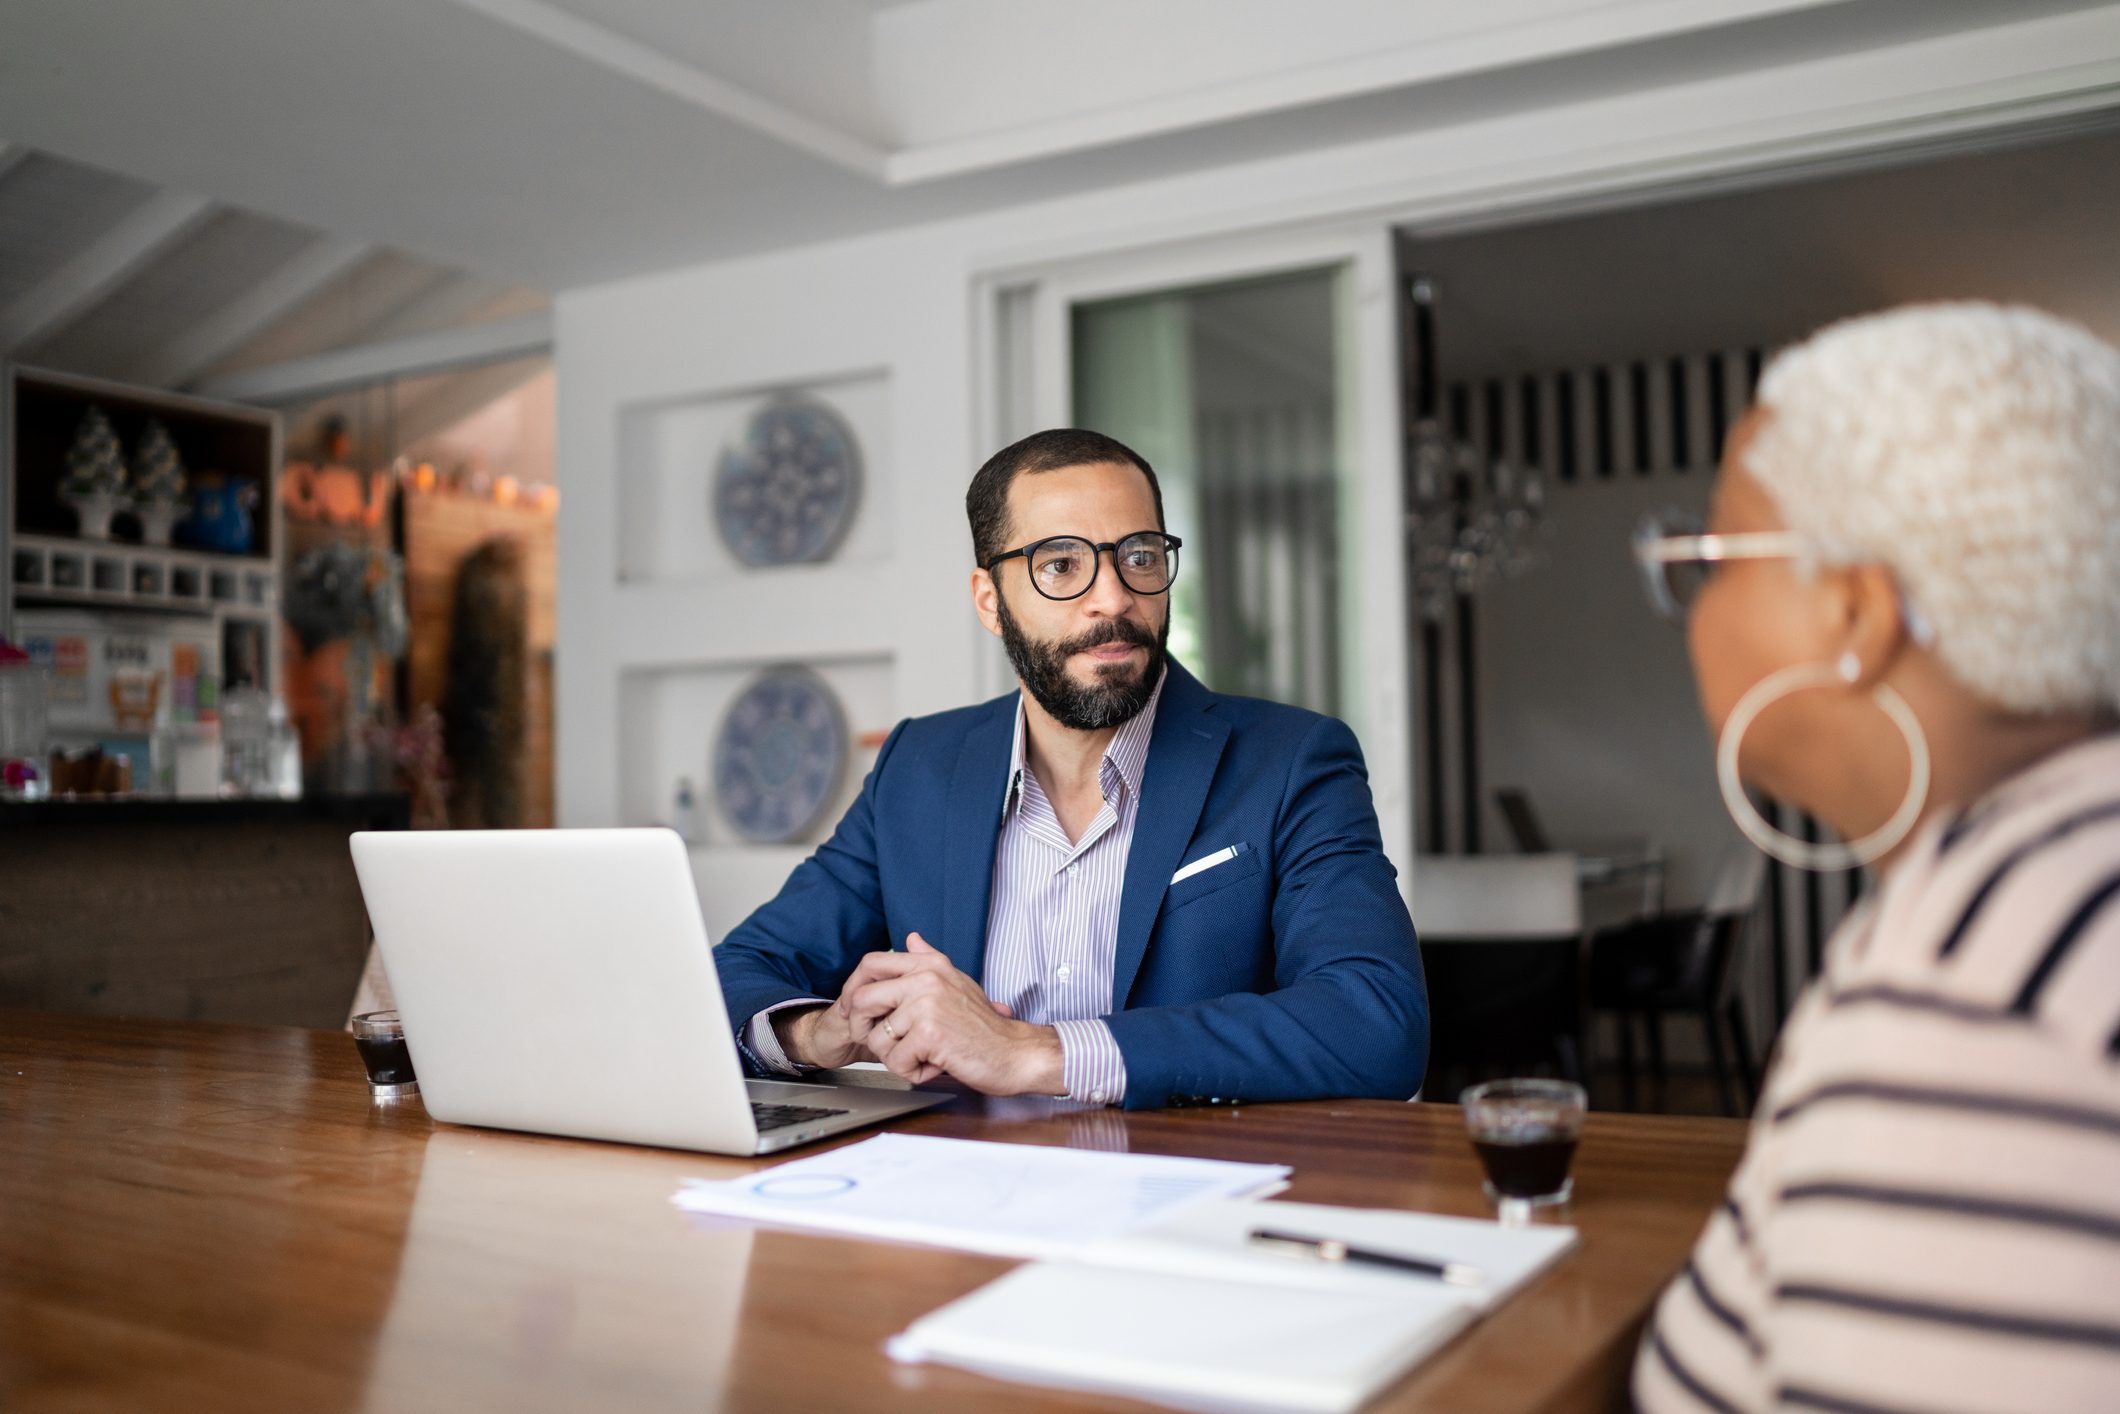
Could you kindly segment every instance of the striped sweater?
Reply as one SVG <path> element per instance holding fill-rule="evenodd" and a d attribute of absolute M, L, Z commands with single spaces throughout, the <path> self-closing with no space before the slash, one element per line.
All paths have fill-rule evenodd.
<path fill-rule="evenodd" d="M 1785 1025 L 1743 1160 L 1686 1267 L 1662 1297 L 1635 1364 L 1635 1396 L 1647 1411 L 1790 1408 L 1847 1411 L 2120 1410 L 2120 737 L 2102 737 L 2051 756 L 1925 832 L 1834 934 L 1822 973 Z"/>

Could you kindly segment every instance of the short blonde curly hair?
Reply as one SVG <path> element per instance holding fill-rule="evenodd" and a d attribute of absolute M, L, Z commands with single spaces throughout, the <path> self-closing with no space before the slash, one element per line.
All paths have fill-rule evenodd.
<path fill-rule="evenodd" d="M 1972 302 L 1912 306 L 1831 325 L 1773 359 L 1762 379 L 1758 399 L 1767 412 L 1743 456 L 1744 466 L 1771 494 L 1789 528 L 1810 544 L 1816 564 L 1877 563 L 1889 568 L 1935 635 L 1933 648 L 1953 677 L 1998 706 L 2021 712 L 2105 711 L 2120 703 L 2120 352 L 2074 324 L 2033 309 Z"/>

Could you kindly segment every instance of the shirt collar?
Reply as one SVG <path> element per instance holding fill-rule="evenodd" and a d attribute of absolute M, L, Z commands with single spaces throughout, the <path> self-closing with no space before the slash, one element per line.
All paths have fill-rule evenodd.
<path fill-rule="evenodd" d="M 1108 744 L 1100 765 L 1100 775 L 1115 771 L 1129 792 L 1138 798 L 1160 695 L 1167 680 L 1167 665 L 1159 673 L 1158 681 L 1143 709 L 1119 727 Z M 1027 763 L 1027 727 L 1023 694 L 1019 690 L 1003 814 L 1005 818 L 1021 806 L 1022 782 Z"/>

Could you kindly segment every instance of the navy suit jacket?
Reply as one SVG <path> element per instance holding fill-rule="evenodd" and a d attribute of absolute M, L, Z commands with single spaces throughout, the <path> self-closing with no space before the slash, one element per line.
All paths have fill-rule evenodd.
<path fill-rule="evenodd" d="M 1157 707 L 1120 903 L 1110 1027 L 1126 1063 L 1126 1108 L 1149 1108 L 1192 1099 L 1410 1098 L 1422 1082 L 1428 1047 L 1427 999 L 1415 932 L 1384 854 L 1359 746 L 1343 722 L 1302 709 L 1210 692 L 1173 660 Z M 888 737 L 862 790 L 828 841 L 793 871 L 784 888 L 714 949 L 732 1026 L 795 997 L 833 997 L 867 951 L 902 947 L 916 931 L 975 981 L 983 976 L 989 903 L 1018 699 L 1013 692 L 999 700 L 901 723 Z M 1172 884 L 1180 867 L 1233 845 L 1237 857 Z"/>

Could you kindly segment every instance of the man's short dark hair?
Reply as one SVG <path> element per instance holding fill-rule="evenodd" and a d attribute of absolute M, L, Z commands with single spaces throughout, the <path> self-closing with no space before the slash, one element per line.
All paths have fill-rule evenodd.
<path fill-rule="evenodd" d="M 1010 531 L 1008 492 L 1018 474 L 1048 472 L 1072 467 L 1101 464 L 1135 465 L 1145 476 L 1154 501 L 1157 529 L 1165 529 L 1163 506 L 1158 479 L 1146 460 L 1116 439 L 1086 429 L 1062 428 L 1037 432 L 997 452 L 975 473 L 965 499 L 977 566 L 984 567 L 996 556 L 1013 547 L 1004 543 Z"/>

